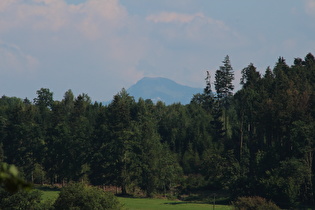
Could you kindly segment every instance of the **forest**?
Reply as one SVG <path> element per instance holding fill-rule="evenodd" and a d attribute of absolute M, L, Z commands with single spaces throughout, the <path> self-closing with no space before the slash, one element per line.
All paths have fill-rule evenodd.
<path fill-rule="evenodd" d="M 226 56 L 212 78 L 208 72 L 203 93 L 193 95 L 190 104 L 184 105 L 179 103 L 166 106 L 163 102 L 154 103 L 149 99 L 140 99 L 136 101 L 124 88 L 112 98 L 111 104 L 105 105 L 93 101 L 85 92 L 75 97 L 71 90 L 65 91 L 62 101 L 54 100 L 53 93 L 47 88 L 41 88 L 33 100 L 4 96 L 0 97 L 0 161 L 17 166 L 24 179 L 34 184 L 57 184 L 64 185 L 73 181 L 88 183 L 95 186 L 116 187 L 118 194 L 134 194 L 140 191 L 149 198 L 157 194 L 178 196 L 198 190 L 225 191 L 231 199 L 241 196 L 260 196 L 274 202 L 280 206 L 289 207 L 300 205 L 314 206 L 314 193 L 315 109 L 315 57 L 309 52 L 304 59 L 295 57 L 293 65 L 288 65 L 283 57 L 279 57 L 273 68 L 267 67 L 263 75 L 252 63 L 242 70 L 241 89 L 234 92 L 234 73 L 229 56 Z"/>

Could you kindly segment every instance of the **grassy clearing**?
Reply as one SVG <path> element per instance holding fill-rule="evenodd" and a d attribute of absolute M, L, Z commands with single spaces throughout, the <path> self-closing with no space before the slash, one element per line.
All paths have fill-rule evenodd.
<path fill-rule="evenodd" d="M 179 209 L 177 210 L 184 209 L 182 210 L 189 209 L 208 209 L 213 208 L 213 204 L 206 204 L 196 203 L 181 201 L 173 201 L 164 199 L 160 199 L 138 198 L 132 198 L 118 197 L 119 201 L 123 204 L 124 204 L 124 209 L 127 210 L 134 210 L 138 209 L 142 210 L 167 209 L 174 210 Z M 231 206 L 225 205 L 215 205 L 215 209 L 222 210 L 231 210 L 232 208 Z"/>
<path fill-rule="evenodd" d="M 51 201 L 52 201 L 56 200 L 59 194 L 60 190 L 59 188 L 56 188 L 48 186 L 39 186 L 34 188 L 42 192 L 42 202 Z"/>
<path fill-rule="evenodd" d="M 192 209 L 196 210 L 201 209 L 213 209 L 213 204 L 199 203 L 195 201 L 185 201 L 161 199 L 141 198 L 118 197 L 119 201 L 124 205 L 123 209 L 128 210 L 153 210 L 157 209 L 174 210 L 178 209 L 179 210 Z M 40 186 L 34 188 L 42 192 L 42 202 L 53 201 L 58 197 L 60 190 L 59 188 L 55 188 L 47 186 Z M 231 210 L 233 207 L 226 205 L 215 205 L 215 210 Z"/>

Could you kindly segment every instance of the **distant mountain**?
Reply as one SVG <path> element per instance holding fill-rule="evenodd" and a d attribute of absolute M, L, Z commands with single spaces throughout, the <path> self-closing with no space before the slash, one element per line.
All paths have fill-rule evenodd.
<path fill-rule="evenodd" d="M 189 104 L 194 94 L 202 93 L 203 89 L 201 88 L 194 88 L 182 85 L 179 84 L 169 79 L 160 77 L 145 77 L 140 80 L 135 84 L 128 89 L 127 88 L 127 92 L 137 100 L 141 97 L 141 98 L 146 99 L 151 99 L 155 103 L 158 101 L 163 101 L 167 105 L 180 102 L 182 104 Z"/>

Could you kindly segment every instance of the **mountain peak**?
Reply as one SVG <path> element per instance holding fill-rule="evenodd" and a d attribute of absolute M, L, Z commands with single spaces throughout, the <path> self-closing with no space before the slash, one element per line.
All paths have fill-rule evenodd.
<path fill-rule="evenodd" d="M 134 85 L 130 87 L 127 91 L 130 95 L 135 97 L 137 101 L 140 97 L 144 99 L 151 99 L 153 102 L 162 101 L 167 105 L 175 103 L 188 104 L 193 96 L 194 94 L 203 92 L 201 88 L 194 88 L 176 83 L 175 81 L 166 78 L 160 77 L 145 77 L 140 80 Z"/>

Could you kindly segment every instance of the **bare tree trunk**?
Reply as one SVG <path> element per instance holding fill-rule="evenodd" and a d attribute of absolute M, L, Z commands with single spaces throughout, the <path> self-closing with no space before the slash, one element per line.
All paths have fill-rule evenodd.
<path fill-rule="evenodd" d="M 309 170 L 307 178 L 307 184 L 306 182 L 307 186 L 307 198 L 310 203 L 310 204 L 314 204 L 315 203 L 314 201 L 313 186 L 312 173 L 313 157 L 314 151 L 312 150 L 308 152 L 307 157 L 308 170 Z"/>
<path fill-rule="evenodd" d="M 127 194 L 126 187 L 124 184 L 121 188 L 121 189 L 123 195 Z"/>
<path fill-rule="evenodd" d="M 240 127 L 240 160 L 242 159 L 243 145 L 243 134 L 244 136 L 243 131 L 243 125 L 244 121 L 243 123 L 244 119 L 244 112 L 242 112 Z"/>

